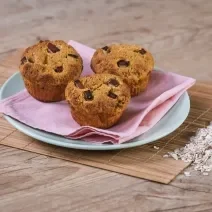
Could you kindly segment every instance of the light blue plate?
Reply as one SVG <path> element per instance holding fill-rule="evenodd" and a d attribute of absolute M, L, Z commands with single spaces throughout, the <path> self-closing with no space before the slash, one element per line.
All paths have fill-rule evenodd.
<path fill-rule="evenodd" d="M 149 143 L 159 139 L 169 134 L 179 127 L 183 123 L 187 116 L 189 112 L 190 108 L 190 101 L 187 92 L 185 92 L 178 101 L 167 113 L 152 129 L 138 137 L 134 139 L 129 142 L 122 144 L 92 144 L 79 140 L 75 140 L 67 139 L 63 137 L 35 129 L 23 124 L 16 120 L 8 116 L 4 115 L 7 121 L 20 131 L 27 135 L 44 142 L 55 145 L 70 148 L 90 150 L 113 150 L 133 147 Z M 7 80 L 1 88 L 0 97 L 1 100 L 15 94 L 20 91 L 24 89 L 24 85 L 21 77 L 19 72 L 16 73 Z"/>

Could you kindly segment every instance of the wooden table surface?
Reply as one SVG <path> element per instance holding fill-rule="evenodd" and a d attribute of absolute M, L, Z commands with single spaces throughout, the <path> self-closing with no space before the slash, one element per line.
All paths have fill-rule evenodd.
<path fill-rule="evenodd" d="M 95 48 L 113 42 L 124 42 L 141 44 L 148 48 L 153 53 L 156 60 L 156 65 L 168 70 L 194 77 L 202 81 L 212 81 L 212 73 L 211 66 L 212 56 L 212 0 L 118 0 L 50 0 L 2 0 L 0 10 L 0 59 L 19 48 L 28 46 L 40 39 L 62 39 L 66 41 L 73 39 Z M 169 185 L 164 185 L 89 167 L 11 148 L 0 145 L 0 212 L 32 212 L 36 211 L 43 212 L 51 211 L 64 212 L 84 211 L 88 212 L 111 211 L 121 212 L 172 211 L 177 212 L 212 211 L 212 176 L 200 176 L 196 174 L 190 177 L 180 175 Z"/>

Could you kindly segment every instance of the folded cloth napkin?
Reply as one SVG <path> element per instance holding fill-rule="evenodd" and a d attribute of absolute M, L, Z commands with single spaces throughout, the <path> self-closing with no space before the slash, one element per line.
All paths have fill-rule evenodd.
<path fill-rule="evenodd" d="M 114 144 L 117 143 L 122 143 L 134 138 L 147 131 L 155 125 L 168 111 L 177 101 L 183 93 L 195 83 L 194 79 L 172 73 L 160 71 L 161 70 L 153 70 L 151 78 L 147 90 L 136 97 L 133 97 L 127 109 L 117 124 L 109 129 L 100 129 L 88 126 L 80 126 L 75 122 L 71 116 L 68 104 L 64 101 L 53 103 L 42 103 L 30 96 L 26 90 L 21 91 L 15 95 L 5 99 L 0 102 L 0 112 L 10 116 L 29 126 L 42 130 L 64 136 L 73 139 L 81 139 L 90 142 L 96 142 L 101 143 L 110 142 Z M 94 74 L 90 68 L 90 60 L 95 50 L 74 41 L 69 41 L 70 46 L 71 45 L 79 52 L 83 59 L 84 66 L 83 75 Z"/>

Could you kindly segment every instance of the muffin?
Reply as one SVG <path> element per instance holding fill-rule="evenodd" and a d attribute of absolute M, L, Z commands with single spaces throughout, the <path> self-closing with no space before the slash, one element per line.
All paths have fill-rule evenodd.
<path fill-rule="evenodd" d="M 67 87 L 65 91 L 65 96 L 67 101 L 70 106 L 71 112 L 73 118 L 79 125 L 84 126 L 90 126 L 104 129 L 111 127 L 118 122 L 118 121 L 127 107 L 130 100 L 130 92 L 129 88 L 123 81 L 119 76 L 114 75 L 105 73 L 106 74 L 100 74 L 89 76 L 83 77 L 77 80 L 70 82 Z"/>
<path fill-rule="evenodd" d="M 154 66 L 154 60 L 152 54 L 142 47 L 138 45 L 120 44 L 115 44 L 103 47 L 96 50 L 92 58 L 91 63 L 91 67 L 94 73 L 98 74 L 101 73 L 109 73 L 113 74 L 118 75 L 123 78 L 123 81 L 128 84 L 129 88 L 130 88 L 131 96 L 136 96 L 140 93 L 145 90 L 148 84 L 150 77 L 151 72 Z"/>
<path fill-rule="evenodd" d="M 63 41 L 59 40 L 53 41 L 47 41 L 42 41 L 26 49 L 23 54 L 21 60 L 19 68 L 26 88 L 31 96 L 40 101 L 45 102 L 53 102 L 60 101 L 65 99 L 65 89 L 69 81 L 78 79 L 80 77 L 83 67 L 83 63 L 81 57 L 75 49 Z"/>

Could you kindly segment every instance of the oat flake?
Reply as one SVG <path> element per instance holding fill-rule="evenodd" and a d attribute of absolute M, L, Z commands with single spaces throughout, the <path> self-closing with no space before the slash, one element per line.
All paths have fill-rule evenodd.
<path fill-rule="evenodd" d="M 159 147 L 158 146 L 154 146 L 154 149 L 159 150 Z"/>
<path fill-rule="evenodd" d="M 196 135 L 190 138 L 190 142 L 183 147 L 178 149 L 174 150 L 174 152 L 168 152 L 168 155 L 176 160 L 182 160 L 185 162 L 191 163 L 194 169 L 195 170 L 199 172 L 203 175 L 208 175 L 208 174 L 212 169 L 212 121 L 209 126 L 206 128 L 199 129 L 196 134 Z M 188 173 L 184 172 L 185 176 L 187 174 L 188 176 Z"/>
<path fill-rule="evenodd" d="M 208 174 L 209 176 L 208 172 L 203 172 L 203 175 L 207 176 Z"/>
<path fill-rule="evenodd" d="M 191 173 L 190 172 L 186 172 L 185 170 L 184 174 L 186 177 L 190 177 L 191 175 Z"/>

